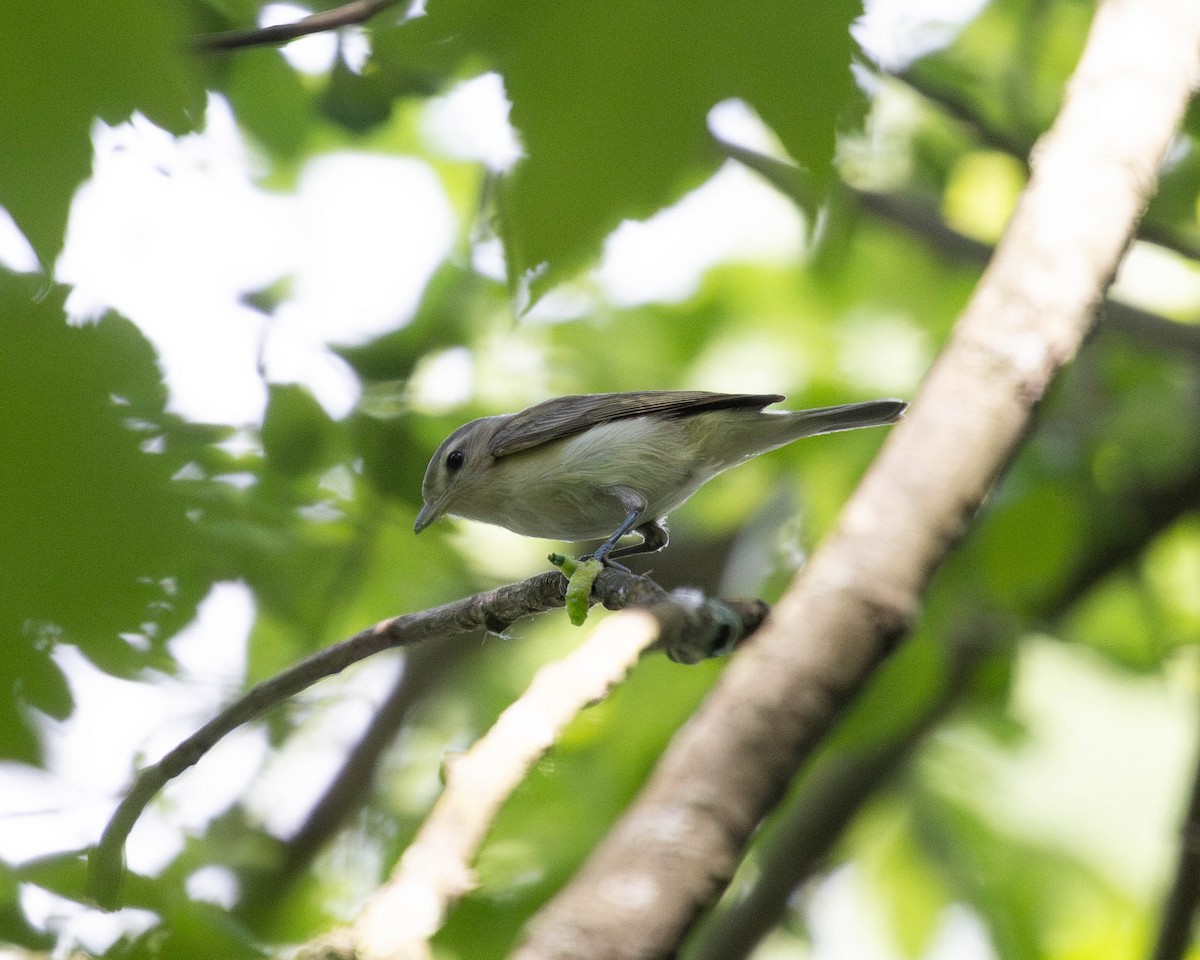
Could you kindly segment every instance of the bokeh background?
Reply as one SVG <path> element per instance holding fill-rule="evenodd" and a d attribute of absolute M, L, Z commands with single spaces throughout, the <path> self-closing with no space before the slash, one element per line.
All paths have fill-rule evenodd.
<path fill-rule="evenodd" d="M 964 303 L 1023 186 L 1031 145 L 1053 118 L 1094 10 L 1085 0 L 834 3 L 511 3 L 441 0 L 280 48 L 195 53 L 200 34 L 297 19 L 309 9 L 247 0 L 93 1 L 9 11 L 0 93 L 0 573 L 0 939 L 12 953 L 80 950 L 113 956 L 232 957 L 308 940 L 353 915 L 396 859 L 438 792 L 441 760 L 476 739 L 543 665 L 580 642 L 562 614 L 363 663 L 241 730 L 165 791 L 130 837 L 124 909 L 107 915 L 86 904 L 80 851 L 94 842 L 130 778 L 249 685 L 367 625 L 543 571 L 549 545 L 459 521 L 411 535 L 426 460 L 457 424 L 564 393 L 659 388 L 781 392 L 793 408 L 913 393 Z M 1090 341 L 1056 387 L 1024 449 L 930 592 L 916 634 L 890 659 L 788 797 L 796 809 L 837 808 L 817 856 L 755 958 L 1101 958 L 1144 954 L 1153 935 L 1195 766 L 1200 595 L 1200 161 L 1194 112 L 1165 161 L 1161 188 Z M 434 941 L 439 957 L 498 958 L 613 822 L 724 664 L 685 667 L 651 656 L 610 699 L 585 711 L 505 807 L 477 863 L 481 882 Z M 834 518 L 883 438 L 868 430 L 810 440 L 717 478 L 673 517 L 671 549 L 637 563 L 663 584 L 775 599 Z M 780 817 L 765 825 L 728 899 L 733 904 L 789 842 Z M 839 774 L 860 785 L 821 800 Z"/>

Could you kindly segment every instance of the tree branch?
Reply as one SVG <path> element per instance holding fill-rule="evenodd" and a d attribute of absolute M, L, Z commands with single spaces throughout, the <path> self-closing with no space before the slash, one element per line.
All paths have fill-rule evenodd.
<path fill-rule="evenodd" d="M 567 887 L 534 919 L 517 960 L 659 958 L 670 956 L 693 921 L 729 879 L 748 837 L 846 703 L 911 624 L 924 589 L 1017 449 L 1048 386 L 1080 346 L 1153 188 L 1157 168 L 1195 82 L 1200 41 L 1200 6 L 1185 0 L 1107 0 L 1098 11 L 1059 117 L 1034 153 L 1032 177 L 988 270 L 906 417 L 887 437 L 882 452 L 844 510 L 837 531 L 823 543 L 749 647 L 733 661 L 702 708 L 678 734 L 636 802 Z"/>
<path fill-rule="evenodd" d="M 524 694 L 504 711 L 489 731 L 464 754 L 447 763 L 446 788 L 391 874 L 352 927 L 336 930 L 305 947 L 299 957 L 326 960 L 427 960 L 431 955 L 427 941 L 440 927 L 449 908 L 476 885 L 471 864 L 501 806 L 573 718 L 586 707 L 606 697 L 648 649 L 679 646 L 674 637 L 703 635 L 716 631 L 713 642 L 730 642 L 751 634 L 766 616 L 766 606 L 759 601 L 716 604 L 682 590 L 669 599 L 608 619 L 568 656 L 541 668 Z"/>
<path fill-rule="evenodd" d="M 900 195 L 860 189 L 844 185 L 864 210 L 879 218 L 901 226 L 927 241 L 939 254 L 950 259 L 983 266 L 989 261 L 995 249 L 992 245 L 968 236 L 950 227 L 931 204 Z M 1195 354 L 1200 360 L 1200 326 L 1176 322 L 1160 315 L 1107 297 L 1099 319 L 1102 327 L 1119 332 L 1144 346 L 1164 352 Z M 799 167 L 714 136 L 717 147 L 726 155 L 758 173 L 807 212 L 818 205 L 812 178 Z"/>
<path fill-rule="evenodd" d="M 140 771 L 127 795 L 122 799 L 89 858 L 88 892 L 96 903 L 109 909 L 116 905 L 122 875 L 124 842 L 143 810 L 163 786 L 196 763 L 226 735 L 314 683 L 380 651 L 419 643 L 433 638 L 480 629 L 501 633 L 519 619 L 563 606 L 567 581 L 555 570 L 436 608 L 385 620 L 311 656 L 250 690 L 154 764 Z M 611 609 L 639 606 L 650 608 L 662 626 L 655 646 L 676 659 L 690 662 L 706 649 L 710 653 L 737 645 L 765 615 L 765 606 L 757 601 L 742 603 L 704 600 L 681 592 L 669 595 L 650 579 L 607 567 L 594 584 L 592 598 Z"/>
<path fill-rule="evenodd" d="M 309 35 L 364 23 L 385 9 L 396 4 L 397 0 L 352 0 L 345 4 L 329 10 L 318 12 L 294 22 L 257 28 L 202 35 L 196 38 L 195 45 L 200 52 L 219 52 L 252 47 L 278 45 Z"/>
<path fill-rule="evenodd" d="M 890 742 L 864 752 L 830 757 L 807 774 L 799 790 L 791 797 L 762 842 L 753 885 L 726 908 L 709 917 L 684 955 L 687 960 L 738 960 L 751 956 L 760 940 L 777 925 L 798 885 L 819 869 L 841 834 L 870 796 L 906 762 L 928 734 L 962 698 L 968 680 L 988 652 L 997 646 L 998 638 L 993 625 L 979 621 L 952 649 L 942 682 L 922 713 Z"/>
<path fill-rule="evenodd" d="M 347 755 L 341 767 L 297 831 L 285 844 L 283 863 L 267 885 L 259 885 L 250 893 L 260 892 L 277 903 L 279 890 L 306 870 L 312 860 L 366 800 L 380 763 L 394 742 L 414 704 L 424 700 L 435 686 L 452 673 L 465 654 L 478 645 L 467 632 L 456 636 L 444 636 L 436 643 L 416 647 L 405 657 L 400 676 L 373 715 L 369 724 Z M 252 915 L 261 911 L 256 903 L 247 903 L 241 908 Z"/>
<path fill-rule="evenodd" d="M 762 843 L 754 881 L 739 894 L 734 904 L 708 918 L 684 956 L 689 960 L 737 960 L 750 955 L 760 939 L 777 926 L 797 888 L 822 866 L 824 857 L 867 800 L 890 778 L 952 707 L 988 651 L 1006 646 L 1013 627 L 978 620 L 979 610 L 967 608 L 947 616 L 949 622 L 973 622 L 975 627 L 951 644 L 950 676 L 923 710 L 893 742 L 868 753 L 835 757 L 809 773 Z M 1079 565 L 1065 583 L 1043 599 L 1029 617 L 1030 622 L 1056 622 L 1104 578 L 1142 553 L 1153 539 L 1184 514 L 1200 507 L 1200 469 L 1200 464 L 1170 484 L 1115 494 L 1134 523 L 1116 528 L 1106 523 Z M 1185 848 L 1180 859 L 1180 871 L 1198 870 L 1195 860 L 1184 856 L 1190 844 L 1193 858 L 1200 858 L 1200 800 L 1193 796 L 1193 813 L 1183 831 Z M 1200 883 L 1177 879 L 1176 883 L 1200 894 Z M 1164 928 L 1178 922 L 1164 919 Z M 1172 960 L 1178 954 L 1154 960 Z"/>
<path fill-rule="evenodd" d="M 1192 931 L 1200 897 L 1200 752 L 1196 760 L 1192 791 L 1185 819 L 1181 829 L 1181 840 L 1175 875 L 1164 906 L 1153 954 L 1153 960 L 1182 960 L 1192 941 Z"/>

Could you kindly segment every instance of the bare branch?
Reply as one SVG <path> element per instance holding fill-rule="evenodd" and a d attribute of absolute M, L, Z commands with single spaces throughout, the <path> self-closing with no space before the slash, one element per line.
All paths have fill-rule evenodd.
<path fill-rule="evenodd" d="M 629 610 L 601 624 L 585 642 L 561 660 L 541 668 L 524 694 L 504 711 L 490 730 L 465 754 L 447 763 L 446 788 L 384 886 L 377 892 L 353 927 L 336 930 L 305 947 L 300 958 L 380 960 L 429 960 L 428 939 L 439 929 L 449 908 L 476 885 L 471 864 L 501 806 L 573 718 L 586 707 L 604 698 L 626 675 L 643 652 L 658 648 L 689 650 L 696 636 L 708 635 L 712 644 L 736 643 L 755 630 L 768 612 L 762 602 L 709 602 L 689 591 L 678 591 L 670 597 L 643 609 Z M 686 636 L 694 639 L 681 645 L 679 638 Z"/>
<path fill-rule="evenodd" d="M 639 798 L 574 879 L 533 921 L 526 941 L 513 955 L 521 960 L 663 958 L 673 954 L 689 926 L 729 879 L 750 834 L 847 702 L 912 623 L 922 593 L 1018 447 L 1050 382 L 1079 348 L 1155 184 L 1156 170 L 1197 78 L 1200 6 L 1185 0 L 1108 0 L 1100 6 L 1058 119 L 1034 152 L 1030 183 L 981 283 L 906 417 L 886 439 L 880 456 L 843 512 L 838 529 L 817 551 L 751 645 L 733 661 L 702 708 L 677 736 Z"/>
<path fill-rule="evenodd" d="M 421 701 L 442 681 L 449 677 L 467 652 L 478 646 L 469 633 L 456 636 L 445 635 L 433 644 L 425 644 L 412 649 L 405 658 L 400 676 L 373 715 L 369 724 L 347 755 L 340 768 L 299 829 L 285 844 L 283 862 L 267 883 L 256 885 L 239 909 L 249 914 L 260 913 L 258 894 L 272 903 L 278 902 L 280 889 L 306 870 L 312 860 L 366 800 L 380 763 L 393 743 L 415 704 Z"/>
<path fill-rule="evenodd" d="M 139 772 L 128 794 L 122 799 L 89 858 L 88 894 L 101 906 L 115 906 L 122 876 L 124 842 L 143 810 L 164 785 L 195 764 L 226 735 L 314 683 L 380 651 L 481 628 L 498 634 L 520 619 L 563 606 L 567 580 L 556 570 L 433 609 L 387 619 L 311 656 L 251 689 L 158 761 Z M 731 649 L 755 629 L 767 611 L 760 601 L 715 601 L 681 591 L 670 595 L 650 579 L 607 567 L 595 582 L 591 598 L 614 610 L 636 605 L 650 610 L 661 625 L 655 646 L 680 662 L 690 662 Z"/>
<path fill-rule="evenodd" d="M 318 12 L 294 22 L 258 28 L 201 35 L 195 39 L 195 47 L 202 52 L 217 52 L 261 46 L 279 45 L 309 35 L 364 23 L 385 9 L 396 4 L 397 0 L 353 0 L 343 5 L 329 10 Z"/>
<path fill-rule="evenodd" d="M 353 927 L 357 956 L 365 960 L 430 957 L 427 941 L 440 927 L 448 907 L 477 885 L 470 865 L 501 805 L 574 717 L 585 707 L 606 697 L 659 636 L 659 623 L 644 611 L 628 611 L 601 624 L 586 641 L 561 660 L 541 668 L 524 694 L 504 711 L 489 731 L 465 754 L 447 763 L 446 788 L 385 885 L 376 893 Z"/>

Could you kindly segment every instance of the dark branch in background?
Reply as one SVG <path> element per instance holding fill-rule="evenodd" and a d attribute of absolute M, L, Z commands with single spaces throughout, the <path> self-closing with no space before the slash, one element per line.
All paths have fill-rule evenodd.
<path fill-rule="evenodd" d="M 797 887 L 820 868 L 839 837 L 869 798 L 911 757 L 912 753 L 961 698 L 976 667 L 1000 639 L 993 629 L 983 627 L 955 644 L 942 685 L 921 716 L 887 744 L 855 754 L 828 758 L 807 775 L 795 796 L 788 801 L 777 822 L 768 827 L 752 884 L 728 908 L 718 910 L 702 927 L 683 954 L 685 960 L 741 960 L 751 955 L 762 938 L 779 924 Z"/>
<path fill-rule="evenodd" d="M 1020 161 L 1028 172 L 1029 156 L 1038 135 L 1032 132 L 1024 133 L 1001 128 L 983 116 L 970 96 L 955 88 L 950 88 L 933 83 L 919 61 L 906 69 L 898 72 L 885 72 L 881 74 L 909 88 L 955 121 L 970 138 L 996 151 L 1008 154 Z"/>
<path fill-rule="evenodd" d="M 863 209 L 874 216 L 910 230 L 928 243 L 938 253 L 952 260 L 984 266 L 994 253 L 994 246 L 961 233 L 949 226 L 931 203 L 904 196 L 847 187 Z"/>
<path fill-rule="evenodd" d="M 1002 129 L 985 118 L 971 99 L 958 91 L 934 84 L 925 74 L 919 63 L 904 71 L 887 75 L 902 83 L 950 116 L 973 138 L 984 145 L 1017 159 L 1028 171 L 1030 154 L 1035 141 L 1032 136 Z M 1200 245 L 1194 239 L 1182 236 L 1170 227 L 1152 222 L 1139 224 L 1137 237 L 1194 260 L 1200 260 Z"/>
<path fill-rule="evenodd" d="M 249 885 L 237 910 L 242 916 L 259 917 L 279 904 L 284 890 L 307 870 L 312 861 L 364 804 L 370 795 L 378 768 L 410 715 L 411 710 L 450 676 L 466 654 L 478 646 L 478 640 L 469 632 L 456 635 L 445 635 L 436 642 L 413 647 L 404 658 L 400 675 L 321 796 L 312 807 L 303 824 L 283 845 L 281 862 L 266 876 Z"/>
<path fill-rule="evenodd" d="M 1191 354 L 1195 360 L 1200 361 L 1200 325 L 1176 322 L 1146 310 L 1110 299 L 1105 301 L 1100 318 L 1101 328 L 1120 334 L 1135 342 L 1139 347 L 1152 349 L 1163 353 L 1180 354 Z"/>
<path fill-rule="evenodd" d="M 966 235 L 949 226 L 932 204 L 905 196 L 860 189 L 844 185 L 864 211 L 912 232 L 923 239 L 939 254 L 953 260 L 985 266 L 994 252 L 994 246 Z M 1172 353 L 1191 353 L 1200 358 L 1200 325 L 1180 323 L 1141 308 L 1106 297 L 1099 319 L 1100 327 L 1126 334 L 1141 346 Z M 714 136 L 718 150 L 753 170 L 808 212 L 820 205 L 813 182 L 806 172 L 792 164 L 735 144 Z"/>
<path fill-rule="evenodd" d="M 1181 832 L 1181 842 L 1175 875 L 1165 903 L 1152 960 L 1182 960 L 1191 945 L 1193 928 L 1200 896 L 1200 751 L 1198 751 L 1190 800 Z"/>
<path fill-rule="evenodd" d="M 1171 0 L 1108 0 L 1099 6 L 1061 112 L 1034 154 L 1033 174 L 992 261 L 915 400 L 845 507 L 835 532 L 822 543 L 750 645 L 734 658 L 701 708 L 676 736 L 639 796 L 569 884 L 535 917 L 514 956 L 520 960 L 658 960 L 674 954 L 684 934 L 729 879 L 747 840 L 793 775 L 912 622 L 924 590 L 1025 438 L 1037 406 L 1059 370 L 1071 360 L 1094 323 L 1096 311 L 1153 189 L 1156 171 L 1197 79 L 1200 7 Z"/>
<path fill-rule="evenodd" d="M 382 650 L 406 646 L 452 634 L 484 629 L 498 634 L 522 618 L 564 606 L 566 579 L 556 570 L 436 608 L 388 619 L 317 653 L 253 688 L 154 764 L 142 770 L 112 816 L 89 860 L 89 894 L 100 906 L 115 907 L 123 869 L 123 843 L 145 807 L 166 784 L 192 766 L 229 733 L 314 683 Z M 592 598 L 612 610 L 635 606 L 647 608 L 661 624 L 656 647 L 675 659 L 691 662 L 706 652 L 730 649 L 758 626 L 767 611 L 761 601 L 715 601 L 679 593 L 669 594 L 651 580 L 607 567 L 594 584 Z"/>
<path fill-rule="evenodd" d="M 314 806 L 303 824 L 289 842 L 287 873 L 294 875 L 302 870 L 344 822 L 349 814 L 362 805 L 380 760 L 392 743 L 414 704 L 425 698 L 429 691 L 448 675 L 467 652 L 479 646 L 471 634 L 465 633 L 455 637 L 442 637 L 437 644 L 427 644 L 412 650 L 404 660 L 401 676 L 374 714 L 370 723 L 326 791 Z"/>
<path fill-rule="evenodd" d="M 1106 575 L 1126 565 L 1141 555 L 1152 541 L 1183 515 L 1200 508 L 1200 467 L 1196 467 L 1171 483 L 1145 488 L 1131 493 L 1122 501 L 1123 509 L 1132 520 L 1129 524 L 1087 551 L 1083 564 L 1049 597 L 1046 607 L 1052 617 L 1060 616 L 1080 599 Z"/>
<path fill-rule="evenodd" d="M 939 253 L 950 258 L 983 266 L 989 261 L 995 248 L 991 245 L 963 234 L 950 227 L 931 204 L 900 196 L 848 188 L 867 212 L 909 230 L 925 240 Z M 1176 322 L 1153 312 L 1106 297 L 1098 322 L 1101 328 L 1118 332 L 1135 340 L 1139 345 L 1170 353 L 1191 353 L 1200 358 L 1200 326 Z"/>
<path fill-rule="evenodd" d="M 200 52 L 216 52 L 262 46 L 278 45 L 309 35 L 364 23 L 385 9 L 396 4 L 398 0 L 354 0 L 341 6 L 316 13 L 295 22 L 265 27 L 203 35 L 196 38 L 195 45 Z"/>

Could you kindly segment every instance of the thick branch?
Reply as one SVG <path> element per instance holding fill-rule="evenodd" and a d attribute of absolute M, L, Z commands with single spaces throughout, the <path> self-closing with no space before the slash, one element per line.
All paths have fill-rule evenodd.
<path fill-rule="evenodd" d="M 145 808 L 164 785 L 191 767 L 229 733 L 314 683 L 382 650 L 415 644 L 438 637 L 481 629 L 501 633 L 519 619 L 563 606 L 566 581 L 559 572 L 550 572 L 433 609 L 388 619 L 317 653 L 253 688 L 154 764 L 142 770 L 110 820 L 89 860 L 89 893 L 100 906 L 115 906 L 121 879 L 124 841 Z M 642 605 L 660 611 L 664 628 L 656 645 L 677 659 L 688 660 L 706 645 L 709 652 L 736 645 L 753 626 L 740 633 L 736 628 L 764 615 L 761 605 L 705 601 L 697 603 L 687 596 L 678 601 L 649 579 L 607 567 L 594 584 L 592 598 L 613 610 Z M 741 620 L 730 610 L 748 612 Z"/>
<path fill-rule="evenodd" d="M 872 794 L 904 764 L 928 734 L 958 702 L 967 688 L 967 680 L 998 640 L 991 624 L 980 621 L 954 645 L 940 685 L 921 714 L 892 740 L 869 750 L 830 757 L 809 772 L 763 840 L 753 883 L 729 907 L 709 918 L 685 954 L 686 960 L 741 960 L 752 955 L 759 941 L 778 924 L 799 884 L 820 869 L 840 835 Z"/>
<path fill-rule="evenodd" d="M 1011 627 L 983 621 L 952 645 L 951 672 L 938 694 L 893 742 L 868 753 L 836 757 L 804 776 L 804 782 L 760 846 L 763 851 L 752 882 L 729 908 L 708 919 L 685 956 L 689 960 L 736 960 L 751 955 L 759 940 L 779 923 L 795 890 L 822 866 L 824 857 L 865 802 L 886 782 L 954 704 L 986 651 L 1011 642 Z M 1107 576 L 1142 554 L 1151 541 L 1187 512 L 1200 508 L 1200 467 L 1166 486 L 1134 489 L 1117 495 L 1132 523 L 1114 529 L 1110 523 L 1087 539 L 1091 545 L 1072 575 L 1031 613 L 1030 621 L 1056 621 Z M 1200 881 L 1193 876 L 1200 854 L 1200 798 L 1195 795 L 1186 825 L 1177 878 L 1163 925 L 1163 936 L 1168 943 L 1176 943 L 1180 903 L 1193 894 L 1200 895 Z M 949 622 L 963 622 L 979 616 L 979 610 L 965 609 L 948 617 Z M 1198 756 L 1197 785 L 1200 789 L 1200 760 Z"/>
<path fill-rule="evenodd" d="M 749 647 L 733 662 L 704 706 L 679 733 L 638 800 L 568 887 L 533 921 L 527 941 L 514 953 L 518 960 L 656 958 L 671 956 L 689 925 L 729 879 L 748 837 L 846 703 L 912 622 L 920 596 L 1018 447 L 1052 378 L 1079 348 L 1153 188 L 1157 168 L 1196 80 L 1200 35 L 1200 6 L 1188 0 L 1109 0 L 1100 7 L 1058 120 L 1034 153 L 1030 183 L 990 266 L 916 400 L 845 509 L 836 532 L 822 545 Z"/>
<path fill-rule="evenodd" d="M 238 30 L 200 36 L 195 40 L 196 49 L 205 52 L 225 51 L 260 46 L 278 45 L 309 35 L 364 23 L 385 9 L 396 4 L 397 0 L 354 0 L 343 5 L 329 10 L 318 12 L 294 22 L 244 30 Z"/>

